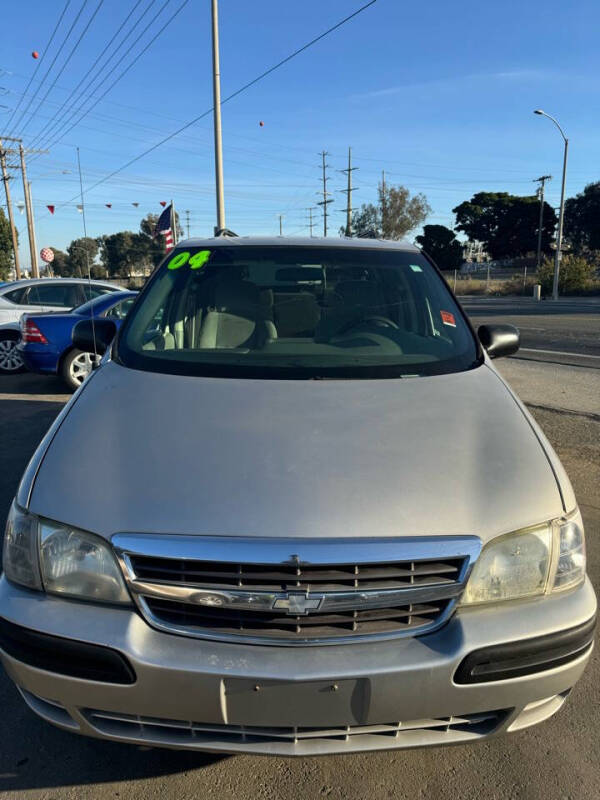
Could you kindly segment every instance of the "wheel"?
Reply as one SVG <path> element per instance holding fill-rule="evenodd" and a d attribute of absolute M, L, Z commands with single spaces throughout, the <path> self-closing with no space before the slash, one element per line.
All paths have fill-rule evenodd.
<path fill-rule="evenodd" d="M 72 391 L 76 390 L 91 372 L 93 363 L 99 364 L 101 357 L 74 348 L 68 352 L 62 361 L 61 368 L 61 376 L 68 388 Z"/>
<path fill-rule="evenodd" d="M 17 347 L 20 337 L 17 331 L 9 330 L 0 332 L 0 374 L 16 374 L 25 371 L 25 366 Z"/>

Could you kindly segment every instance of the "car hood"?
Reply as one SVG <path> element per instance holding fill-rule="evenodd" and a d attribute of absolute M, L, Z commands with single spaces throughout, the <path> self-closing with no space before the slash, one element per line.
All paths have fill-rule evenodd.
<path fill-rule="evenodd" d="M 475 534 L 484 539 L 563 514 L 560 493 L 549 461 L 523 411 L 495 372 L 487 365 L 462 373 L 432 377 L 349 381 L 281 381 L 185 377 L 132 370 L 109 361 L 83 386 L 53 438 L 39 470 L 30 498 L 31 511 L 108 537 L 119 531 L 266 537 L 364 537 Z"/>

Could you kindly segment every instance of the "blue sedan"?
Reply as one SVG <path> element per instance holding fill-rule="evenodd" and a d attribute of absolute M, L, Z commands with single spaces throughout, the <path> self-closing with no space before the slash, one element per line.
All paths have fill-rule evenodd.
<path fill-rule="evenodd" d="M 51 313 L 23 314 L 20 321 L 21 337 L 18 349 L 27 369 L 35 373 L 60 375 L 71 390 L 75 390 L 83 381 L 91 371 L 94 360 L 100 358 L 76 349 L 72 343 L 72 331 L 77 322 L 92 316 L 109 318 L 119 327 L 138 293 L 130 291 L 117 291 L 97 297 L 63 314 Z"/>

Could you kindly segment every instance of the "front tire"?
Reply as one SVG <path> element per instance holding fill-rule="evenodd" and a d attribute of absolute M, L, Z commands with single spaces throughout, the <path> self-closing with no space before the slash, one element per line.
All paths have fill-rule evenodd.
<path fill-rule="evenodd" d="M 99 364 L 100 360 L 100 356 L 95 356 L 92 354 L 74 348 L 66 354 L 62 361 L 60 372 L 62 379 L 70 391 L 75 391 L 83 382 L 91 372 L 93 363 Z"/>
<path fill-rule="evenodd" d="M 26 369 L 17 347 L 20 337 L 18 331 L 9 330 L 0 332 L 0 374 L 9 375 L 20 373 L 25 371 Z"/>

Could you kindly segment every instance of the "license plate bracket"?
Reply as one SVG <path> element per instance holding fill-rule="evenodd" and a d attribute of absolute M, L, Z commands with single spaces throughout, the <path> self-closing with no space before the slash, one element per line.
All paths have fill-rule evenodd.
<path fill-rule="evenodd" d="M 234 725 L 273 727 L 325 727 L 366 724 L 370 703 L 370 681 L 366 679 L 353 679 L 301 682 L 232 678 L 223 680 L 224 710 L 227 724 Z"/>

